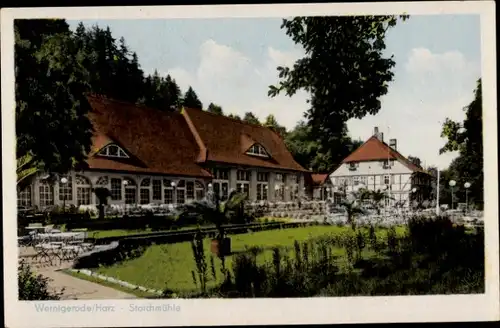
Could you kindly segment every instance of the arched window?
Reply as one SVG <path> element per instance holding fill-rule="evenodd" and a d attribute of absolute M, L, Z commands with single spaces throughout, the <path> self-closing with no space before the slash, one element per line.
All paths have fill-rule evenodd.
<path fill-rule="evenodd" d="M 96 183 L 97 186 L 104 187 L 108 187 L 109 182 L 109 178 L 106 176 L 102 176 L 100 177 L 99 177 Z"/>
<path fill-rule="evenodd" d="M 67 179 L 66 183 L 61 182 L 62 178 L 60 179 L 59 180 L 59 200 L 62 201 L 72 201 L 73 199 L 73 188 L 72 177 L 70 176 L 65 176 L 67 177 L 62 177 Z"/>
<path fill-rule="evenodd" d="M 91 203 L 91 184 L 89 179 L 84 176 L 78 175 L 77 175 L 75 179 L 76 180 L 77 202 L 77 206 L 84 205 L 90 205 Z"/>
<path fill-rule="evenodd" d="M 204 186 L 201 182 L 197 181 L 195 181 L 195 192 L 196 200 L 202 200 L 204 197 Z"/>
<path fill-rule="evenodd" d="M 194 200 L 195 196 L 195 192 L 194 183 L 193 181 L 187 181 L 186 184 L 186 199 L 189 200 Z"/>
<path fill-rule="evenodd" d="M 149 204 L 150 202 L 150 191 L 151 179 L 149 178 L 145 178 L 141 181 L 140 188 L 140 204 Z"/>
<path fill-rule="evenodd" d="M 18 188 L 18 198 L 17 202 L 18 206 L 32 206 L 32 187 L 33 186 L 29 185 L 24 188 L 25 189 L 19 190 Z"/>
<path fill-rule="evenodd" d="M 39 186 L 39 192 L 40 206 L 50 206 L 54 205 L 54 194 L 53 185 L 51 184 L 46 180 L 41 180 Z"/>
<path fill-rule="evenodd" d="M 137 185 L 135 181 L 128 177 L 124 177 L 123 182 L 125 189 L 125 204 L 136 204 L 137 202 Z"/>

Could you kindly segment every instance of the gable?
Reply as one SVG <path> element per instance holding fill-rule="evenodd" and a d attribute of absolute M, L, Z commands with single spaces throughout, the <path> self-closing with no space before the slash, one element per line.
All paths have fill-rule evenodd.
<path fill-rule="evenodd" d="M 145 106 L 114 100 L 102 96 L 86 95 L 92 109 L 89 113 L 89 117 L 94 129 L 93 144 L 94 154 L 87 159 L 88 169 L 144 172 L 158 174 L 209 177 L 210 175 L 204 168 L 196 164 L 197 159 L 200 149 L 184 118 L 180 113 L 172 112 L 165 112 Z M 119 146 L 118 150 L 112 146 Z"/>
<path fill-rule="evenodd" d="M 342 161 L 343 164 L 347 164 L 359 162 L 376 161 L 396 160 L 405 166 L 412 171 L 416 171 L 426 173 L 424 170 L 418 167 L 411 162 L 405 157 L 375 136 L 372 136 L 364 143 Z"/>
<path fill-rule="evenodd" d="M 214 162 L 238 165 L 251 166 L 289 170 L 305 172 L 306 170 L 299 164 L 294 159 L 280 136 L 270 129 L 259 125 L 251 124 L 220 115 L 194 109 L 184 108 L 182 113 L 191 124 L 192 133 L 200 137 L 200 143 L 206 147 L 206 155 L 205 162 Z M 247 152 L 256 144 L 262 146 L 268 156 L 256 154 L 261 154 L 261 150 L 253 151 L 254 155 Z"/>
<path fill-rule="evenodd" d="M 262 157 L 267 158 L 271 157 L 267 150 L 260 144 L 258 143 L 254 143 L 248 150 L 247 148 L 246 154 L 253 156 L 258 156 Z"/>
<path fill-rule="evenodd" d="M 101 149 L 96 153 L 96 155 L 105 157 L 118 158 L 130 158 L 130 156 L 119 146 L 115 143 L 112 143 L 107 145 Z"/>

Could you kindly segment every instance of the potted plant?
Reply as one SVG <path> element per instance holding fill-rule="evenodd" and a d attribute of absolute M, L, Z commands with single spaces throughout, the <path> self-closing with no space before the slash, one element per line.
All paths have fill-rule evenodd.
<path fill-rule="evenodd" d="M 235 191 L 231 191 L 226 201 L 222 201 L 219 195 L 210 190 L 209 191 L 205 200 L 192 202 L 181 207 L 179 209 L 181 215 L 194 215 L 201 219 L 202 222 L 210 222 L 214 224 L 217 231 L 216 237 L 211 240 L 211 251 L 219 257 L 223 257 L 231 253 L 231 240 L 226 234 L 224 224 L 228 224 L 230 215 L 243 215 L 243 206 L 246 198 L 246 194 Z"/>
<path fill-rule="evenodd" d="M 93 189 L 94 192 L 99 201 L 98 207 L 99 215 L 99 219 L 104 219 L 105 214 L 104 211 L 105 205 L 107 205 L 107 198 L 111 196 L 111 192 L 106 188 L 102 187 L 98 187 L 98 188 Z"/>

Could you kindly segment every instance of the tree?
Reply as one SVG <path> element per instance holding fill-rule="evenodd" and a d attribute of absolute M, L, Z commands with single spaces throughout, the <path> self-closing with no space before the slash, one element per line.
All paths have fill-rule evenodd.
<path fill-rule="evenodd" d="M 218 233 L 216 239 L 221 246 L 226 236 L 224 225 L 225 224 L 229 223 L 230 213 L 240 208 L 247 197 L 245 193 L 242 193 L 232 190 L 229 194 L 227 201 L 222 201 L 219 194 L 212 191 L 208 191 L 206 199 L 200 201 L 196 201 L 186 204 L 179 208 L 179 215 L 195 215 L 202 218 L 202 222 L 213 222 Z M 222 257 L 224 254 L 218 254 Z"/>
<path fill-rule="evenodd" d="M 422 168 L 421 164 L 421 160 L 417 157 L 411 156 L 410 154 L 407 159 L 413 164 L 420 168 Z"/>
<path fill-rule="evenodd" d="M 183 102 L 183 106 L 189 108 L 200 109 L 200 111 L 203 107 L 202 104 L 197 95 L 191 86 L 190 86 L 184 96 Z"/>
<path fill-rule="evenodd" d="M 257 125 L 261 125 L 260 122 L 256 116 L 251 112 L 246 112 L 244 115 L 243 120 L 244 122 Z"/>
<path fill-rule="evenodd" d="M 90 107 L 84 95 L 89 89 L 88 79 L 89 74 L 84 65 L 85 56 L 70 32 L 65 29 L 66 22 L 58 20 L 15 20 L 16 112 L 17 158 L 30 157 L 30 166 L 47 172 L 62 173 L 84 163 L 91 146 L 92 127 L 86 115 Z M 39 33 L 44 30 L 45 36 Z"/>
<path fill-rule="evenodd" d="M 482 206 L 484 189 L 483 182 L 484 177 L 483 166 L 482 104 L 482 88 L 481 79 L 479 79 L 474 93 L 474 98 L 470 104 L 463 109 L 466 111 L 466 118 L 462 123 L 453 121 L 447 118 L 443 125 L 441 136 L 447 139 L 446 143 L 439 153 L 454 151 L 458 151 L 459 156 L 452 161 L 446 173 L 449 179 L 453 179 L 457 181 L 456 193 L 457 198 L 465 202 L 465 190 L 463 186 L 465 182 L 471 183 L 469 201 L 477 203 Z"/>
<path fill-rule="evenodd" d="M 285 138 L 285 143 L 296 161 L 304 167 L 312 169 L 317 172 L 331 172 L 336 166 L 338 162 L 338 158 L 342 159 L 360 146 L 363 142 L 359 140 L 353 140 L 347 136 L 342 139 L 342 143 L 339 145 L 338 152 L 334 155 L 330 152 L 334 152 L 333 148 L 325 149 L 322 147 L 311 126 L 304 121 L 300 121 L 293 130 L 288 133 Z"/>
<path fill-rule="evenodd" d="M 277 121 L 274 115 L 273 114 L 269 114 L 266 118 L 264 124 L 263 122 L 263 126 L 268 128 L 272 130 L 282 137 L 285 137 L 287 132 L 285 127 L 281 126 Z"/>
<path fill-rule="evenodd" d="M 231 118 L 236 120 L 241 121 L 241 117 L 235 114 L 230 114 L 226 116 L 229 118 Z"/>
<path fill-rule="evenodd" d="M 315 133 L 321 147 L 320 152 L 337 164 L 342 158 L 341 152 L 347 132 L 346 122 L 352 118 L 361 118 L 368 114 L 376 114 L 380 109 L 380 97 L 388 92 L 388 84 L 393 78 L 392 68 L 396 65 L 392 57 L 384 57 L 386 31 L 396 25 L 398 18 L 394 16 L 333 16 L 331 17 L 298 17 L 283 20 L 282 27 L 293 41 L 304 48 L 305 56 L 294 63 L 293 67 L 277 67 L 280 80 L 276 86 L 270 86 L 269 94 L 272 98 L 282 93 L 292 97 L 299 89 L 310 93 L 310 107 L 306 114 L 307 122 Z M 404 20 L 409 16 L 400 16 Z"/>
<path fill-rule="evenodd" d="M 210 103 L 207 109 L 208 112 L 220 115 L 224 115 L 223 112 L 222 107 L 214 104 L 215 103 Z"/>

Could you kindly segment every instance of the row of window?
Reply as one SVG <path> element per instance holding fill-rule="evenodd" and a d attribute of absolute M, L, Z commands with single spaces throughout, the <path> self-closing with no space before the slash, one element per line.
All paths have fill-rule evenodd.
<path fill-rule="evenodd" d="M 215 180 L 229 180 L 229 170 L 225 169 L 213 169 L 212 172 Z M 237 181 L 250 181 L 252 172 L 248 170 L 237 170 Z M 257 182 L 269 182 L 269 172 L 257 172 Z M 286 178 L 286 174 L 278 173 L 276 176 L 276 182 L 284 182 Z M 300 179 L 300 174 L 295 174 L 291 176 L 293 180 L 292 183 L 299 183 Z"/>
<path fill-rule="evenodd" d="M 146 178 L 141 181 L 139 195 L 139 204 L 148 204 L 152 201 L 163 201 L 168 204 L 176 203 L 183 203 L 187 200 L 201 200 L 204 196 L 204 185 L 198 181 L 189 181 L 181 180 L 176 182 L 166 179 L 154 179 Z M 98 179 L 96 185 L 110 189 L 111 199 L 115 201 L 121 201 L 124 193 L 124 199 L 126 204 L 135 204 L 138 202 L 137 197 L 137 185 L 134 180 L 127 178 L 113 178 L 109 179 L 106 175 Z M 76 205 L 91 205 L 92 191 L 90 180 L 83 176 L 76 176 Z M 40 204 L 42 206 L 49 206 L 54 205 L 54 186 L 47 181 L 41 180 L 38 188 Z M 67 177 L 66 183 L 58 182 L 59 194 L 59 201 L 73 203 L 73 183 L 71 177 Z M 31 185 L 18 192 L 18 206 L 31 206 L 33 194 Z"/>
<path fill-rule="evenodd" d="M 393 166 L 394 166 L 394 161 L 392 158 L 391 160 L 387 159 L 387 160 L 380 161 L 380 165 L 384 168 L 389 168 Z M 355 171 L 359 166 L 359 162 L 350 162 L 349 165 L 349 170 Z"/>
<path fill-rule="evenodd" d="M 339 177 L 333 179 L 333 184 L 339 186 L 355 186 L 360 184 L 369 185 L 368 178 L 369 177 L 372 184 L 375 176 L 353 176 L 351 177 Z M 401 185 L 406 183 L 404 176 L 408 176 L 408 174 L 394 174 L 390 175 L 383 175 L 379 176 L 381 180 L 381 184 L 388 185 L 398 184 Z M 430 179 L 425 179 L 420 176 L 416 175 L 411 180 L 411 184 L 422 184 L 427 183 Z"/>

